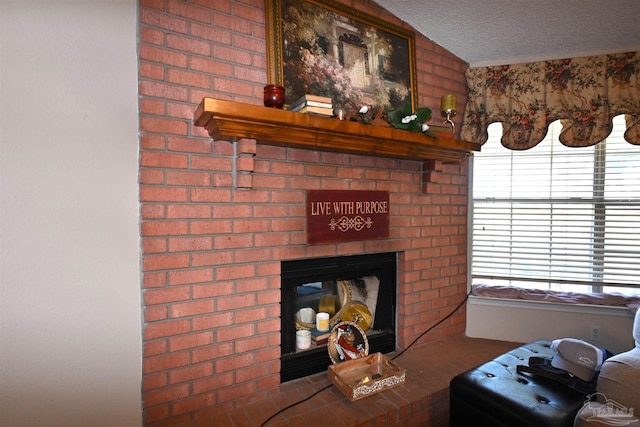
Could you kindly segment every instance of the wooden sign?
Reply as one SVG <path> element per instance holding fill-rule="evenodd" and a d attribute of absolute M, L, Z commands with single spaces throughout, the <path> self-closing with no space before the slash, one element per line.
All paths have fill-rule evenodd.
<path fill-rule="evenodd" d="M 306 204 L 307 228 L 307 244 L 333 243 L 366 240 L 385 239 L 389 238 L 389 191 L 328 190 L 308 190 Z"/>

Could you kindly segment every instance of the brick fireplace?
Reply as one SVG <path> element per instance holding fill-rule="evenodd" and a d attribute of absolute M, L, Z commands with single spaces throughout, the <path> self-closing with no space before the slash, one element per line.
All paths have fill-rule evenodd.
<path fill-rule="evenodd" d="M 213 97 L 260 105 L 266 72 L 263 1 L 220 0 L 216 1 L 140 0 L 140 185 L 144 318 L 143 404 L 145 425 L 174 425 L 188 420 L 201 410 L 225 410 L 266 397 L 280 385 L 281 351 L 281 261 L 389 252 L 397 253 L 397 287 L 396 346 L 403 349 L 425 329 L 450 312 L 466 294 L 467 212 L 467 162 L 443 163 L 272 146 L 251 139 L 213 140 L 203 129 L 193 125 L 193 112 L 203 97 Z M 390 238 L 334 244 L 307 245 L 305 230 L 305 192 L 310 189 L 381 190 L 390 193 Z M 440 94 L 455 93 L 462 107 L 465 97 L 464 71 L 467 65 L 426 38 L 416 37 L 420 104 L 437 110 Z M 465 317 L 461 311 L 424 338 L 418 345 L 464 333 Z M 400 25 L 397 19 L 369 1 L 351 1 L 351 5 Z"/>

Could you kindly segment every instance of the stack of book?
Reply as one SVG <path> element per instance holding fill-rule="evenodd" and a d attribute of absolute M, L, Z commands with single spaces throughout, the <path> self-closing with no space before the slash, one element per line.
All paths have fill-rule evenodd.
<path fill-rule="evenodd" d="M 327 344 L 330 336 L 331 334 L 331 330 L 325 331 L 320 331 L 316 328 L 312 328 L 311 331 L 311 339 L 312 345 L 316 345 L 317 346 Z"/>
<path fill-rule="evenodd" d="M 322 96 L 307 94 L 291 104 L 288 108 L 289 111 L 316 114 L 329 117 L 333 116 L 333 107 L 331 98 Z"/>

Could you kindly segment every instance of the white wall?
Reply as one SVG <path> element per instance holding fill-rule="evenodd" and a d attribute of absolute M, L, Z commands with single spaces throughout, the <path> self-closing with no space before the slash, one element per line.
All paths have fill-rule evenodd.
<path fill-rule="evenodd" d="M 470 297 L 467 306 L 467 321 L 466 332 L 469 337 L 483 338 L 525 343 L 538 339 L 554 339 L 568 337 L 578 338 L 617 353 L 631 349 L 635 346 L 632 334 L 634 314 L 628 308 L 616 308 L 593 305 L 579 305 L 474 297 Z M 592 326 L 599 326 L 602 334 L 597 342 L 591 339 L 590 331 Z"/>
<path fill-rule="evenodd" d="M 10 427 L 34 426 L 123 427 L 141 425 L 141 326 L 140 271 L 137 170 L 137 61 L 136 52 L 137 4 L 135 0 L 0 0 L 0 203 L 0 425 Z"/>

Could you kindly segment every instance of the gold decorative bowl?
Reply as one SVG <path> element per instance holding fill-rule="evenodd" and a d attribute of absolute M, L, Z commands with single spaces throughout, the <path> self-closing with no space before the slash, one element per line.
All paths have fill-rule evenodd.
<path fill-rule="evenodd" d="M 365 332 L 371 328 L 373 319 L 372 320 L 372 315 L 369 309 L 363 302 L 357 301 L 351 301 L 343 308 L 341 317 L 343 321 L 353 322 L 359 326 Z"/>

